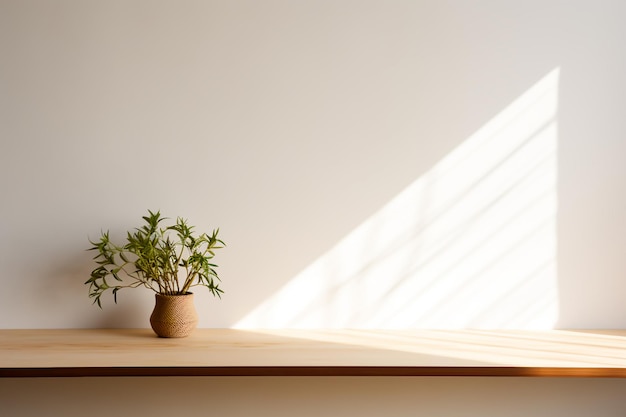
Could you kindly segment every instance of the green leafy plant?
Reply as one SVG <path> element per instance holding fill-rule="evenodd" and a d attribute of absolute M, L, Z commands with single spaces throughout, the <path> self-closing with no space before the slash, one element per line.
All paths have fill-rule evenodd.
<path fill-rule="evenodd" d="M 98 266 L 92 271 L 89 279 L 84 283 L 89 285 L 89 295 L 102 309 L 101 296 L 110 289 L 117 304 L 117 291 L 123 288 L 145 287 L 159 294 L 168 295 L 186 294 L 193 286 L 206 286 L 214 296 L 220 297 L 223 292 L 219 287 L 220 280 L 216 271 L 217 266 L 210 261 L 215 255 L 214 251 L 226 246 L 218 237 L 219 229 L 213 230 L 212 234 L 203 233 L 199 235 L 194 234 L 194 227 L 188 225 L 186 220 L 179 217 L 173 225 L 164 227 L 160 224 L 165 220 L 158 211 L 154 212 L 148 210 L 148 216 L 142 216 L 145 223 L 140 227 L 128 232 L 126 242 L 123 246 L 112 242 L 108 231 L 102 232 L 99 241 L 89 241 L 93 245 L 89 250 L 98 251 L 94 259 Z"/>

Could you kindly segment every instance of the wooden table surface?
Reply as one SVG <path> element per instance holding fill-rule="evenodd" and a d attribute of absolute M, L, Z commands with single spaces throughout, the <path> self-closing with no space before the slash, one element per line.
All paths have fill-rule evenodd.
<path fill-rule="evenodd" d="M 626 377 L 626 330 L 528 331 L 498 330 L 265 330 L 197 329 L 191 336 L 181 339 L 165 339 L 156 337 L 150 329 L 65 329 L 61 330 L 0 330 L 0 377 L 99 376 L 409 376 L 539 376 L 562 377 Z"/>

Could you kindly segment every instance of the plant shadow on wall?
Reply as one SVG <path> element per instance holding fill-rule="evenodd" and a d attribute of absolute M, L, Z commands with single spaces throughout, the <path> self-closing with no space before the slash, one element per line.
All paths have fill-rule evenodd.
<path fill-rule="evenodd" d="M 558 140 L 557 123 L 559 72 L 558 67 L 550 72 L 351 233 L 238 322 L 234 327 L 371 328 L 552 328 L 556 322 L 558 309 L 556 245 L 557 199 L 557 160 Z"/>

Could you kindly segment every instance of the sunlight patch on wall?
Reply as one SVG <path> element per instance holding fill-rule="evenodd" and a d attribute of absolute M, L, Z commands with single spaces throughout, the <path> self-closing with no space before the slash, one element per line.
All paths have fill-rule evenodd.
<path fill-rule="evenodd" d="M 557 118 L 559 70 L 555 69 L 528 90 L 515 101 L 326 253 L 237 323 L 234 327 L 241 328 L 504 328 L 533 329 L 552 328 L 556 322 L 558 309 L 556 249 L 557 191 Z"/>

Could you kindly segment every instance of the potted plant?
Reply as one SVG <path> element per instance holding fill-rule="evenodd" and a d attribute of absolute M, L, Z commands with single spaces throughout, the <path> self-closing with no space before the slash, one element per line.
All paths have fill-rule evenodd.
<path fill-rule="evenodd" d="M 89 241 L 93 246 L 89 249 L 98 252 L 94 259 L 98 266 L 92 271 L 90 277 L 85 283 L 89 285 L 89 295 L 101 309 L 101 296 L 110 289 L 117 304 L 117 292 L 123 288 L 145 287 L 155 292 L 156 303 L 150 319 L 151 326 L 159 337 L 185 337 L 197 326 L 197 316 L 193 302 L 192 286 L 206 286 L 213 295 L 221 298 L 222 291 L 219 287 L 220 280 L 216 271 L 217 266 L 211 261 L 215 255 L 214 251 L 225 246 L 218 236 L 219 228 L 210 233 L 194 234 L 194 226 L 189 226 L 186 220 L 178 217 L 174 225 L 162 226 L 164 220 L 159 211 L 153 212 L 149 210 L 147 216 L 143 216 L 144 225 L 128 232 L 125 245 L 118 245 L 112 242 L 108 232 L 102 232 L 99 241 Z"/>

